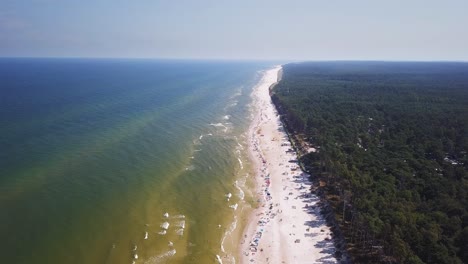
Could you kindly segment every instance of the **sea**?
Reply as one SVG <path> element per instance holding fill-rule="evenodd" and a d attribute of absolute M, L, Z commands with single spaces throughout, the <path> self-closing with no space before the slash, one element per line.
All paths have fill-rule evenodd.
<path fill-rule="evenodd" d="M 117 263 L 235 263 L 246 217 L 255 202 L 250 190 L 253 183 L 252 166 L 249 159 L 247 133 L 252 117 L 251 92 L 261 78 L 264 71 L 276 65 L 270 62 L 180 60 L 1 58 L 0 63 L 0 263 L 77 263 L 96 264 Z"/>

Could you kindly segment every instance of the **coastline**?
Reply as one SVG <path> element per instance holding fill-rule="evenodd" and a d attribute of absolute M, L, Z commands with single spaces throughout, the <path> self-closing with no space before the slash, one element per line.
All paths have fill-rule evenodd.
<path fill-rule="evenodd" d="M 240 258 L 240 263 L 319 263 L 323 262 L 334 263 L 339 262 L 334 258 L 335 249 L 330 229 L 321 213 L 318 204 L 320 198 L 310 192 L 312 183 L 308 174 L 302 172 L 296 161 L 298 157 L 292 148 L 270 97 L 270 89 L 278 82 L 281 77 L 282 68 L 279 66 L 266 72 L 260 82 L 254 89 L 252 96 L 254 111 L 254 117 L 248 133 L 249 145 L 249 155 L 253 163 L 255 188 L 253 192 L 257 204 L 248 217 L 246 226 L 242 233 L 239 250 Z"/>

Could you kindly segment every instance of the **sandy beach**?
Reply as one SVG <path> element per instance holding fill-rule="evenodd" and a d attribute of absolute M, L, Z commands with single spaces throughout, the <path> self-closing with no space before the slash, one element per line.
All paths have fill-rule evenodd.
<path fill-rule="evenodd" d="M 249 131 L 249 143 L 251 155 L 255 165 L 256 197 L 259 201 L 258 206 L 249 217 L 248 223 L 242 235 L 240 249 L 240 263 L 338 263 L 334 256 L 335 249 L 330 231 L 317 205 L 319 198 L 310 193 L 311 182 L 308 175 L 301 171 L 296 162 L 297 158 L 296 154 L 292 149 L 269 94 L 269 89 L 271 85 L 277 82 L 280 66 L 266 72 L 262 80 L 253 92 L 253 104 L 255 108 L 255 116 Z"/>

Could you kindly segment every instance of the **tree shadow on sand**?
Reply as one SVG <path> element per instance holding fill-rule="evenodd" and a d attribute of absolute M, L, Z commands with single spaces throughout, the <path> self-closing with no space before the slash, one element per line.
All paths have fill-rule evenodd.
<path fill-rule="evenodd" d="M 318 196 L 310 191 L 313 184 L 310 178 L 307 174 L 302 174 L 299 176 L 294 176 L 293 181 L 301 186 L 296 188 L 296 189 L 301 191 L 301 194 L 295 199 L 299 199 L 303 203 L 302 210 L 311 215 L 311 219 L 304 222 L 304 224 L 307 228 L 307 231 L 311 228 L 320 228 L 328 225 L 325 218 L 321 211 L 320 200 Z M 327 234 L 323 239 L 317 242 L 314 246 L 319 249 L 321 254 L 325 255 L 314 262 L 323 264 L 340 263 L 335 257 L 336 250 L 333 238 Z M 306 237 L 314 238 L 318 239 L 318 237 L 324 234 L 325 230 L 321 229 L 320 232 L 307 232 L 305 234 Z"/>

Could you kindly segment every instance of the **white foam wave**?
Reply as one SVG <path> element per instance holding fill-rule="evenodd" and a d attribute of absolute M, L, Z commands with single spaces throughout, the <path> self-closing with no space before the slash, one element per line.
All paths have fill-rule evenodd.
<path fill-rule="evenodd" d="M 167 222 L 165 222 L 161 224 L 160 227 L 166 230 L 169 228 L 170 224 Z"/>
<path fill-rule="evenodd" d="M 237 217 L 235 217 L 234 220 L 231 225 L 230 228 L 227 232 L 230 234 L 236 229 L 237 225 Z"/>
<path fill-rule="evenodd" d="M 177 234 L 180 236 L 183 236 L 184 230 L 185 229 L 181 228 L 177 230 L 176 233 Z"/>
<path fill-rule="evenodd" d="M 210 125 L 216 127 L 220 127 L 225 128 L 222 130 L 226 133 L 228 131 L 228 127 L 225 125 L 230 125 L 230 123 L 224 123 L 226 124 L 218 123 L 210 123 Z"/>
<path fill-rule="evenodd" d="M 236 180 L 234 185 L 239 191 L 239 198 L 242 200 L 244 200 L 245 194 L 241 187 L 239 185 L 238 180 Z"/>
<path fill-rule="evenodd" d="M 237 142 L 238 146 L 239 147 L 235 149 L 242 150 L 245 148 L 239 143 L 241 142 Z"/>
<path fill-rule="evenodd" d="M 173 256 L 176 254 L 176 250 L 174 249 L 170 250 L 169 251 L 157 256 L 154 256 L 150 258 L 146 261 L 143 263 L 148 264 L 153 264 L 162 263 L 165 259 Z"/>
<path fill-rule="evenodd" d="M 237 218 L 235 215 L 234 220 L 231 224 L 230 227 L 225 233 L 222 239 L 221 244 L 221 250 L 224 254 L 225 253 L 224 244 L 225 239 L 234 232 L 234 231 L 237 227 Z M 231 256 L 231 263 L 235 263 L 235 258 Z"/>
<path fill-rule="evenodd" d="M 178 219 L 185 219 L 185 215 L 177 215 L 173 216 L 173 218 Z"/>
<path fill-rule="evenodd" d="M 179 222 L 175 225 L 183 229 L 185 228 L 185 220 L 183 220 Z"/>
<path fill-rule="evenodd" d="M 243 163 L 241 159 L 239 157 L 238 159 L 241 169 L 245 168 L 243 166 Z"/>
<path fill-rule="evenodd" d="M 220 127 L 225 127 L 224 124 L 220 123 L 210 123 L 211 126 Z"/>
<path fill-rule="evenodd" d="M 216 259 L 219 264 L 223 264 L 223 263 L 219 255 L 216 255 Z"/>
<path fill-rule="evenodd" d="M 200 141 L 206 136 L 213 136 L 213 134 L 211 133 L 207 133 L 209 134 L 201 134 L 199 137 L 199 141 Z M 209 125 L 220 126 L 217 124 L 211 124 Z M 198 142 L 198 145 L 202 143 Z"/>

